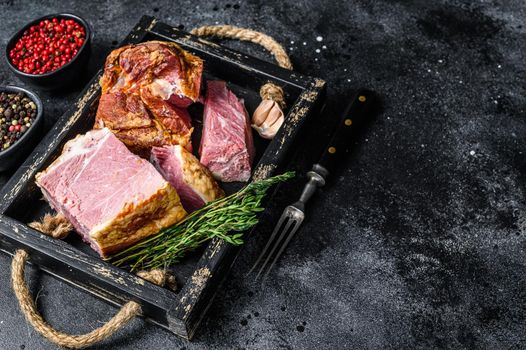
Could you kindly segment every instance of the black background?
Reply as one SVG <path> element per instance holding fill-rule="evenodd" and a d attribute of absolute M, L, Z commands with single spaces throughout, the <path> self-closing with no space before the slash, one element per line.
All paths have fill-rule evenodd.
<path fill-rule="evenodd" d="M 84 79 L 79 78 L 79 87 L 57 92 L 39 94 L 44 102 L 47 128 L 65 111 L 89 77 L 101 66 L 104 58 L 144 14 L 154 15 L 169 24 L 187 29 L 206 24 L 233 24 L 266 32 L 285 45 L 297 71 L 326 79 L 329 85 L 328 109 L 307 130 L 292 168 L 302 171 L 308 167 L 350 92 L 363 86 L 379 93 L 383 102 L 377 117 L 356 137 L 355 148 L 329 183 L 313 200 L 306 222 L 263 289 L 244 277 L 263 240 L 253 239 L 244 249 L 191 344 L 141 320 L 135 320 L 99 348 L 172 349 L 260 349 L 455 348 L 520 349 L 526 346 L 525 334 L 526 266 L 524 253 L 526 229 L 525 177 L 526 125 L 525 120 L 526 4 L 522 1 L 309 1 L 194 1 L 126 2 L 104 1 L 37 2 L 1 0 L 0 38 L 3 50 L 10 35 L 32 18 L 62 11 L 77 13 L 89 21 L 94 30 L 93 54 Z M 28 278 L 45 318 L 60 329 L 79 334 L 99 326 L 116 312 L 115 308 L 31 269 Z M 55 348 L 26 324 L 9 285 L 10 257 L 0 256 L 0 349 L 40 349 Z M 262 58 L 272 60 L 256 46 L 227 41 L 226 45 Z M 279 203 L 296 200 L 299 179 L 278 196 Z M 21 85 L 2 62 L 0 66 L 0 83 Z M 10 174 L 0 174 L 1 186 Z"/>

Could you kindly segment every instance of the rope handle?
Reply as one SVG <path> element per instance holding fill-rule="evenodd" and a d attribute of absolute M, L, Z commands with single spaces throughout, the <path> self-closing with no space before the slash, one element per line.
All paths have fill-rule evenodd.
<path fill-rule="evenodd" d="M 242 41 L 248 41 L 260 45 L 273 54 L 279 66 L 286 69 L 292 70 L 292 64 L 288 55 L 282 45 L 278 43 L 275 39 L 266 34 L 249 29 L 228 25 L 215 25 L 213 26 L 204 26 L 192 29 L 190 33 L 197 36 L 206 37 L 211 37 L 235 39 Z"/>
<path fill-rule="evenodd" d="M 131 301 L 127 302 L 119 311 L 119 312 L 102 326 L 86 334 L 80 335 L 70 335 L 57 330 L 46 322 L 36 308 L 35 303 L 25 282 L 25 267 L 28 257 L 27 251 L 21 250 L 17 250 L 12 261 L 12 271 L 11 275 L 12 281 L 12 286 L 21 309 L 25 317 L 32 326 L 42 335 L 52 342 L 60 346 L 77 349 L 84 348 L 99 342 L 109 337 L 129 322 L 133 318 L 141 313 L 141 307 L 137 302 Z"/>
<path fill-rule="evenodd" d="M 141 305 L 134 301 L 130 301 L 123 305 L 119 311 L 109 320 L 102 326 L 88 333 L 81 335 L 70 335 L 57 330 L 47 323 L 38 311 L 25 281 L 25 266 L 28 259 L 28 253 L 24 250 L 19 249 L 15 253 L 12 263 L 11 277 L 13 290 L 18 301 L 23 314 L 28 321 L 39 333 L 50 341 L 60 346 L 77 349 L 81 349 L 103 341 L 112 335 L 124 326 L 131 320 L 142 313 Z M 163 270 L 157 269 L 155 270 L 138 272 L 137 275 L 155 284 L 162 286 L 166 285 L 171 289 L 175 290 L 176 286 L 175 279 Z"/>

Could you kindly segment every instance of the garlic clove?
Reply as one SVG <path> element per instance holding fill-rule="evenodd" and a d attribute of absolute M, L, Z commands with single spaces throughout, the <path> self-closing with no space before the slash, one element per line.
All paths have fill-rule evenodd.
<path fill-rule="evenodd" d="M 278 104 L 274 102 L 274 104 L 270 110 L 265 120 L 262 125 L 268 127 L 269 127 L 275 123 L 279 119 L 284 117 L 281 109 Z"/>
<path fill-rule="evenodd" d="M 261 101 L 261 102 L 257 108 L 254 112 L 252 118 L 252 124 L 259 126 L 263 124 L 263 123 L 266 119 L 270 111 L 276 103 L 274 101 L 265 99 Z"/>
<path fill-rule="evenodd" d="M 277 133 L 279 129 L 282 125 L 284 121 L 284 116 L 283 112 L 277 103 L 273 101 L 269 100 L 263 100 L 259 107 L 254 113 L 253 118 L 253 122 L 252 126 L 258 133 L 262 137 L 266 139 L 272 139 Z"/>
<path fill-rule="evenodd" d="M 270 126 L 261 132 L 263 133 L 260 135 L 264 138 L 268 139 L 272 139 L 277 133 L 281 127 L 284 122 L 284 118 L 282 113 L 281 116 Z"/>
<path fill-rule="evenodd" d="M 270 139 L 266 134 L 266 129 L 264 129 L 254 124 L 253 123 L 252 128 L 256 130 L 261 137 L 266 139 Z"/>

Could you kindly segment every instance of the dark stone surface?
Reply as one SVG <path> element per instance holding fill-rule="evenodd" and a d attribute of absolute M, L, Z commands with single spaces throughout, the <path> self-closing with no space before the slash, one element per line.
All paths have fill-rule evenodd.
<path fill-rule="evenodd" d="M 61 11 L 75 11 L 92 23 L 96 35 L 88 75 L 94 72 L 107 54 L 143 14 L 154 15 L 175 26 L 181 24 L 188 28 L 203 24 L 226 23 L 259 29 L 272 35 L 286 45 L 297 71 L 326 78 L 330 85 L 329 112 L 342 108 L 347 91 L 365 86 L 378 92 L 383 100 L 383 111 L 356 140 L 356 147 L 331 182 L 314 200 L 309 212 L 310 217 L 271 276 L 264 291 L 244 276 L 256 253 L 255 244 L 247 244 L 192 344 L 137 319 L 99 348 L 134 349 L 261 349 L 456 348 L 519 349 L 526 347 L 525 332 L 526 265 L 524 255 L 526 230 L 525 175 L 526 128 L 525 117 L 526 4 L 522 1 L 478 1 L 468 5 L 460 1 L 286 1 L 273 4 L 263 1 L 235 2 L 176 1 L 123 3 L 85 1 L 36 3 L 5 0 L 1 2 L 0 40 L 3 47 L 14 30 L 36 16 Z M 29 280 L 45 318 L 58 328 L 79 334 L 98 326 L 115 312 L 114 308 L 32 269 Z M 0 254 L 0 344 L 2 349 L 41 349 L 54 348 L 26 324 L 9 286 L 9 258 Z M 63 113 L 80 88 L 54 93 L 41 93 L 49 125 Z M 295 167 L 301 170 L 314 156 L 316 143 L 331 125 L 320 119 L 323 132 L 309 132 Z M 0 67 L 0 83 L 18 83 L 3 63 Z M 228 43 L 236 48 L 269 59 L 254 46 Z M 277 199 L 299 192 L 297 185 Z M 2 173 L 0 184 L 9 176 Z"/>

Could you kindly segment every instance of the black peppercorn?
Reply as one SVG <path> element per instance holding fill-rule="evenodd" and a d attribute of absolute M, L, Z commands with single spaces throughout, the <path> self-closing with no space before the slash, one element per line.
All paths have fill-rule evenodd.
<path fill-rule="evenodd" d="M 10 93 L 0 92 L 0 152 L 14 145 L 18 140 L 32 125 L 37 114 L 36 104 L 23 93 Z"/>

